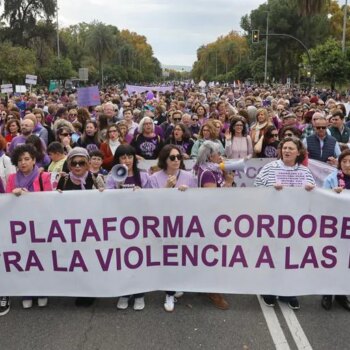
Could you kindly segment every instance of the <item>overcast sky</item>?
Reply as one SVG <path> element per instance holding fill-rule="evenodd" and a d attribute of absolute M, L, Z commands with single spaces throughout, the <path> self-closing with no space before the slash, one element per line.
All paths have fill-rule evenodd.
<path fill-rule="evenodd" d="M 59 12 L 59 25 L 64 27 L 81 22 L 89 23 L 95 20 L 114 25 L 120 29 L 127 29 L 146 36 L 148 42 L 152 47 L 155 55 L 162 64 L 171 65 L 184 65 L 191 66 L 196 59 L 196 50 L 202 45 L 215 41 L 218 36 L 227 34 L 232 30 L 241 31 L 240 24 L 240 18 L 266 1 L 260 0 L 137 0 L 58 0 Z"/>

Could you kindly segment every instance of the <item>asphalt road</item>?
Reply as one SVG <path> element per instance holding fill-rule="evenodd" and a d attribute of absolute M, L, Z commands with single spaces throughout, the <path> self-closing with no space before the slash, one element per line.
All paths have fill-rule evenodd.
<path fill-rule="evenodd" d="M 28 310 L 22 309 L 20 298 L 12 298 L 11 312 L 0 318 L 0 350 L 43 349 L 57 350 L 74 349 L 84 350 L 135 349 L 239 349 L 247 350 L 256 349 L 277 349 L 281 350 L 296 349 L 343 350 L 350 349 L 350 313 L 335 304 L 330 312 L 324 311 L 320 305 L 320 296 L 310 296 L 300 297 L 301 309 L 294 312 L 282 305 L 272 309 L 261 305 L 258 298 L 253 295 L 232 295 L 226 296 L 231 306 L 230 310 L 224 311 L 213 308 L 205 294 L 191 293 L 186 294 L 177 302 L 174 313 L 166 313 L 162 307 L 164 295 L 161 291 L 146 294 L 146 309 L 136 312 L 132 308 L 122 311 L 116 309 L 116 299 L 97 299 L 93 306 L 87 308 L 75 307 L 73 298 L 50 298 L 48 307 L 42 308 L 34 307 Z M 270 330 L 267 320 L 277 320 Z"/>

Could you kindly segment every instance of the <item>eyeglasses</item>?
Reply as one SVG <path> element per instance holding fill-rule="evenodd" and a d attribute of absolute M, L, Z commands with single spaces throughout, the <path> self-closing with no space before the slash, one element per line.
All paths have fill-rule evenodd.
<path fill-rule="evenodd" d="M 72 135 L 69 133 L 63 133 L 59 135 L 62 135 L 60 136 L 67 137 Z"/>
<path fill-rule="evenodd" d="M 86 165 L 86 161 L 71 161 L 71 163 L 70 163 L 72 167 L 78 167 L 76 166 L 82 167 Z"/>
<path fill-rule="evenodd" d="M 295 136 L 291 133 L 286 133 L 285 132 L 284 137 L 292 137 Z"/>
<path fill-rule="evenodd" d="M 325 126 L 317 126 L 316 129 L 319 130 L 324 130 L 328 128 Z"/>
<path fill-rule="evenodd" d="M 178 155 L 170 155 L 169 158 L 171 161 L 175 161 L 176 159 L 180 161 L 182 160 L 182 155 L 180 154 L 176 154 Z"/>

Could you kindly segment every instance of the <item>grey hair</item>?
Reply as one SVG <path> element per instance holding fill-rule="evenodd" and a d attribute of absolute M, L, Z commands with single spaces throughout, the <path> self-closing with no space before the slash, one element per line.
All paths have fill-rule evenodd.
<path fill-rule="evenodd" d="M 153 128 L 153 132 L 155 128 L 154 125 L 154 123 L 152 118 L 145 116 L 147 117 L 143 117 L 139 123 L 138 130 L 138 132 L 142 134 L 144 129 L 144 123 L 146 122 L 150 122 L 148 121 L 152 122 Z"/>
<path fill-rule="evenodd" d="M 209 161 L 209 157 L 214 153 L 220 153 L 220 147 L 219 143 L 207 140 L 200 146 L 197 157 L 196 164 L 198 166 L 202 165 L 204 163 Z"/>

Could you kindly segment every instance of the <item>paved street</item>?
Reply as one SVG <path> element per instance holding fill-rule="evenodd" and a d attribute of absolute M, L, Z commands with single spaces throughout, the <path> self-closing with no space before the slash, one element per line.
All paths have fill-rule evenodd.
<path fill-rule="evenodd" d="M 11 312 L 7 315 L 0 318 L 1 350 L 42 349 L 59 350 L 66 349 L 89 350 L 126 349 L 241 349 L 289 349 L 342 350 L 350 348 L 350 314 L 335 304 L 329 313 L 321 309 L 319 296 L 300 297 L 301 310 L 294 312 L 282 305 L 273 309 L 261 306 L 257 297 L 253 295 L 231 295 L 227 297 L 231 305 L 231 310 L 221 311 L 214 308 L 204 294 L 187 293 L 178 302 L 173 313 L 163 312 L 162 303 L 164 294 L 160 291 L 146 294 L 146 308 L 140 312 L 135 312 L 131 307 L 124 311 L 116 310 L 116 299 L 98 299 L 91 308 L 76 308 L 73 298 L 50 298 L 48 308 L 40 309 L 36 306 L 29 310 L 22 310 L 20 298 L 13 298 Z M 270 332 L 265 316 L 272 327 Z"/>

